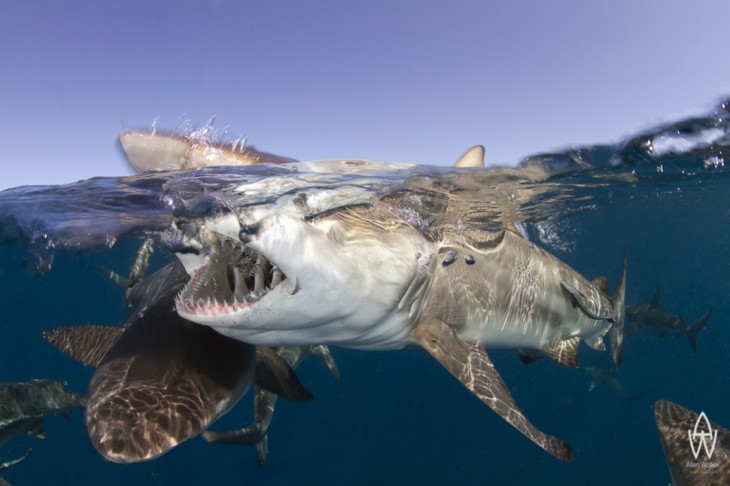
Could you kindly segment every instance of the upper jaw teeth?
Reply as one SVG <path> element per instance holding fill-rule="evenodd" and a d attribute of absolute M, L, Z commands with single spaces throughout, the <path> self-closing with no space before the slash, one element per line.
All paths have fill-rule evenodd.
<path fill-rule="evenodd" d="M 225 239 L 207 258 L 207 263 L 198 268 L 176 300 L 177 310 L 184 314 L 213 315 L 228 313 L 251 307 L 285 279 L 282 272 L 262 255 L 252 249 Z"/>

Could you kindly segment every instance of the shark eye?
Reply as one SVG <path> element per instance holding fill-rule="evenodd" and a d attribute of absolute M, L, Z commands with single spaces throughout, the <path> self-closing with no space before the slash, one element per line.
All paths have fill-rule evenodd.
<path fill-rule="evenodd" d="M 458 255 L 456 251 L 454 250 L 450 250 L 446 255 L 442 261 L 442 266 L 448 266 L 452 264 L 457 259 Z"/>

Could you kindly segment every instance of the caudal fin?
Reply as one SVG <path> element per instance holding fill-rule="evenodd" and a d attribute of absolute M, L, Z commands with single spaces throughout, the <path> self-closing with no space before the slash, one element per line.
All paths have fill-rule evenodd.
<path fill-rule="evenodd" d="M 613 362 L 616 369 L 620 368 L 623 352 L 623 336 L 625 316 L 625 290 L 626 272 L 627 256 L 625 252 L 624 257 L 623 266 L 620 280 L 613 297 L 615 319 L 609 333 Z"/>
<path fill-rule="evenodd" d="M 692 349 L 694 353 L 697 353 L 697 344 L 696 340 L 699 333 L 705 326 L 709 318 L 711 317 L 713 309 L 712 310 L 712 306 L 705 315 L 697 321 L 690 325 L 687 330 L 687 334 L 688 340 Z"/>

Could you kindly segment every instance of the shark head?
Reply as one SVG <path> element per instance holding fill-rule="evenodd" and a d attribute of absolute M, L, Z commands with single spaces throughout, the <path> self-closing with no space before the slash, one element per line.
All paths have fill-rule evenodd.
<path fill-rule="evenodd" d="M 255 344 L 272 345 L 301 345 L 315 343 L 335 344 L 363 349 L 384 349 L 399 348 L 408 344 L 408 306 L 429 269 L 432 247 L 417 230 L 395 217 L 383 206 L 350 206 L 309 219 L 274 214 L 260 221 L 254 230 L 232 232 L 229 227 L 225 236 L 218 233 L 204 255 L 180 256 L 193 277 L 176 299 L 177 311 L 185 319 L 212 327 L 224 335 Z"/>

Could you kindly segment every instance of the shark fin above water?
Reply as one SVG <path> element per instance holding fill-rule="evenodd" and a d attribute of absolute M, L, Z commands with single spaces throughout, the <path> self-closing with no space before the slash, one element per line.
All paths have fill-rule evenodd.
<path fill-rule="evenodd" d="M 459 339 L 451 326 L 441 322 L 426 321 L 420 322 L 412 332 L 411 337 L 418 343 L 476 396 L 510 424 L 547 452 L 562 461 L 569 461 L 573 459 L 572 451 L 569 445 L 560 439 L 545 434 L 528 421 L 514 401 L 506 385 L 479 342 L 468 343 Z"/>
<path fill-rule="evenodd" d="M 484 168 L 485 164 L 484 160 L 485 156 L 485 148 L 481 145 L 476 145 L 471 147 L 461 155 L 454 165 L 454 167 L 463 168 Z"/>

